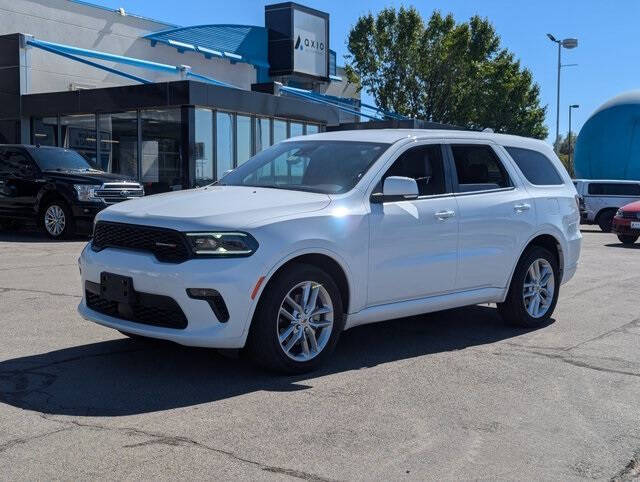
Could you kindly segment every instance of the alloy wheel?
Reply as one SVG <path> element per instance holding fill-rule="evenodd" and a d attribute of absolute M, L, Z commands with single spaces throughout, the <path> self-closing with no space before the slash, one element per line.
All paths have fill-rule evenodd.
<path fill-rule="evenodd" d="M 333 327 L 333 305 L 330 295 L 322 284 L 312 281 L 304 281 L 294 286 L 286 295 L 280 306 L 277 319 L 277 334 L 280 346 L 287 356 L 297 362 L 305 362 L 311 360 L 321 353 L 329 341 Z"/>
<path fill-rule="evenodd" d="M 53 236 L 60 236 L 63 232 L 65 228 L 66 224 L 66 219 L 65 214 L 63 210 L 60 206 L 54 204 L 49 206 L 45 213 L 44 220 L 45 227 L 49 234 Z"/>
<path fill-rule="evenodd" d="M 534 318 L 541 318 L 547 313 L 553 301 L 555 286 L 555 279 L 553 269 L 550 263 L 546 259 L 540 258 L 534 261 L 530 266 L 525 277 L 523 289 L 523 297 L 525 308 L 530 316 Z"/>

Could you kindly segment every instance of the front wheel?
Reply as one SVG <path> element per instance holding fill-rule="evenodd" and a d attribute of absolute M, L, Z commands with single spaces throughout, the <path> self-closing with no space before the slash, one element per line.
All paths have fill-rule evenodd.
<path fill-rule="evenodd" d="M 315 369 L 325 362 L 334 350 L 344 325 L 344 318 L 342 301 L 338 287 L 331 277 L 321 269 L 311 265 L 298 264 L 288 268 L 273 279 L 262 294 L 253 319 L 247 343 L 248 350 L 253 359 L 260 365 L 276 371 L 288 373 L 304 373 Z"/>
<path fill-rule="evenodd" d="M 550 318 L 555 308 L 558 297 L 560 280 L 558 275 L 559 271 L 556 257 L 546 249 L 539 246 L 533 246 L 525 251 L 515 270 L 507 296 L 504 302 L 498 304 L 498 309 L 501 316 L 507 323 L 518 326 L 530 328 L 544 326 Z"/>
<path fill-rule="evenodd" d="M 73 220 L 71 211 L 65 202 L 59 200 L 55 200 L 46 204 L 41 213 L 41 225 L 45 233 L 52 239 L 62 239 L 68 237 L 73 231 Z"/>
<path fill-rule="evenodd" d="M 619 235 L 617 236 L 620 242 L 626 245 L 631 245 L 635 243 L 638 240 L 639 236 L 635 235 Z"/>

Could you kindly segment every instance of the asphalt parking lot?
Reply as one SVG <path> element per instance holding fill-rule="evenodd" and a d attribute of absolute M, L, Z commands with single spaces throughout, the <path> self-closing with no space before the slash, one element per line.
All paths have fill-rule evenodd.
<path fill-rule="evenodd" d="M 209 350 L 185 348 L 167 343 L 140 343 L 81 319 L 75 311 L 81 295 L 76 259 L 85 241 L 51 242 L 34 233 L 0 233 L 0 479 L 165 478 L 356 480 L 471 479 L 593 479 L 630 478 L 640 475 L 640 246 L 623 248 L 614 236 L 585 227 L 581 265 L 574 280 L 563 287 L 552 324 L 531 332 L 503 326 L 493 306 L 477 306 L 357 328 L 344 333 L 332 362 L 322 372 L 296 377 L 279 377 L 263 373 L 247 363 Z"/>

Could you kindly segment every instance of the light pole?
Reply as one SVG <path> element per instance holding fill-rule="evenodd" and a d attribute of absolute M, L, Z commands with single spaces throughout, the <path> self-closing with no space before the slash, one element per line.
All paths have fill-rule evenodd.
<path fill-rule="evenodd" d="M 571 167 L 572 165 L 572 161 L 571 159 L 572 155 L 572 142 L 571 119 L 572 109 L 576 108 L 575 109 L 579 108 L 579 104 L 571 104 L 573 105 L 569 105 L 569 122 L 568 143 L 568 166 Z"/>
<path fill-rule="evenodd" d="M 568 38 L 561 40 L 556 39 L 553 35 L 548 33 L 547 36 L 550 40 L 558 45 L 557 79 L 557 97 L 556 120 L 556 132 L 555 143 L 556 147 L 559 140 L 559 127 L 560 93 L 560 80 L 562 64 L 561 61 L 561 51 L 562 47 L 569 49 L 572 49 L 578 46 L 578 40 L 575 38 Z"/>

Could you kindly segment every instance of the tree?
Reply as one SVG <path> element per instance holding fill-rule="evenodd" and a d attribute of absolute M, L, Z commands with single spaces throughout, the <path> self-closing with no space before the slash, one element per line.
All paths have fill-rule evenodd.
<path fill-rule="evenodd" d="M 548 135 L 544 122 L 546 107 L 540 106 L 539 87 L 533 80 L 530 71 L 522 68 L 512 53 L 500 46 L 500 40 L 490 22 L 478 16 L 472 17 L 468 22 L 456 23 L 452 15 L 443 16 L 436 10 L 426 23 L 414 7 L 401 9 L 386 8 L 375 17 L 370 13 L 359 18 L 348 37 L 347 74 L 349 80 L 370 92 L 379 107 L 402 114 L 431 121 L 449 123 L 471 128 L 491 128 L 495 131 L 544 138 Z"/>
<path fill-rule="evenodd" d="M 554 143 L 554 149 L 559 158 L 569 173 L 571 177 L 574 177 L 574 170 L 573 165 L 575 157 L 575 146 L 577 135 L 573 132 L 569 135 L 564 136 L 560 135 L 560 137 L 557 142 Z M 569 136 L 571 139 L 571 147 L 572 159 L 570 164 L 569 162 Z"/>

